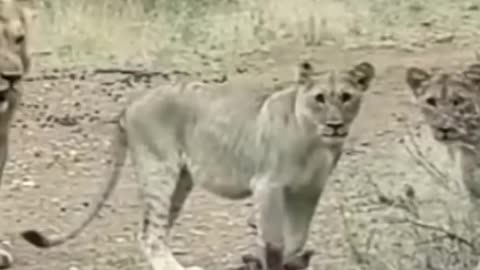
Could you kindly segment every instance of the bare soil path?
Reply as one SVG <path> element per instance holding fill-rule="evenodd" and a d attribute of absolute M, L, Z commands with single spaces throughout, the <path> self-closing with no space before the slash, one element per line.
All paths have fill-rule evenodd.
<path fill-rule="evenodd" d="M 15 270 L 144 270 L 149 269 L 139 250 L 135 238 L 140 216 L 137 185 L 129 168 L 124 171 L 123 179 L 102 215 L 78 238 L 61 247 L 48 250 L 39 250 L 26 244 L 18 235 L 21 230 L 39 227 L 54 232 L 77 223 L 88 212 L 89 203 L 105 180 L 110 158 L 108 150 L 111 126 L 101 122 L 110 120 L 125 103 L 129 96 L 148 87 L 154 87 L 165 82 L 162 77 L 142 78 L 138 81 L 125 80 L 129 75 L 115 74 L 94 74 L 85 68 L 57 69 L 38 64 L 31 76 L 35 78 L 25 83 L 23 103 L 13 129 L 11 155 L 4 178 L 5 184 L 0 193 L 0 239 L 8 241 L 16 258 Z M 317 269 L 355 269 L 346 237 L 345 223 L 338 210 L 340 204 L 352 215 L 354 222 L 350 231 L 362 243 L 372 230 L 385 239 L 372 248 L 387 256 L 394 254 L 396 249 L 409 249 L 408 241 L 401 231 L 389 229 L 383 219 L 384 212 L 374 209 L 375 195 L 367 185 L 371 180 L 387 191 L 401 190 L 404 184 L 411 184 L 420 196 L 428 197 L 433 191 L 428 185 L 428 175 L 404 151 L 399 141 L 406 134 L 401 120 L 407 117 L 410 123 L 420 122 L 419 112 L 409 104 L 411 98 L 404 82 L 405 70 L 410 65 L 454 67 L 474 61 L 474 49 L 445 45 L 418 53 L 384 50 L 341 51 L 334 48 L 321 48 L 308 52 L 322 67 L 343 67 L 366 59 L 377 67 L 377 77 L 368 95 L 344 156 L 327 187 L 318 209 L 312 229 L 309 245 L 317 250 L 313 262 Z M 194 190 L 176 227 L 172 243 L 182 262 L 204 266 L 208 270 L 225 270 L 227 266 L 239 261 L 239 257 L 254 240 L 246 224 L 250 208 L 248 201 L 230 202 L 207 194 L 200 190 Z M 269 55 L 255 54 L 239 62 L 238 67 L 244 67 L 243 74 L 229 74 L 227 82 L 269 83 L 274 78 L 285 80 L 291 78 L 293 68 L 300 54 L 291 49 L 279 49 Z"/>

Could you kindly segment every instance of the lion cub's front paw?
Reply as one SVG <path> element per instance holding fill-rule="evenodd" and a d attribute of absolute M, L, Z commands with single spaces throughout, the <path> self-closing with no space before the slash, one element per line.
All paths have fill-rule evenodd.
<path fill-rule="evenodd" d="M 308 269 L 311 259 L 313 256 L 315 252 L 312 250 L 305 250 L 305 251 L 296 256 L 290 260 L 284 265 L 284 269 L 287 270 L 303 270 Z"/>
<path fill-rule="evenodd" d="M 8 252 L 2 249 L 0 249 L 0 269 L 5 269 L 9 268 L 12 264 L 13 263 L 13 259 L 12 255 Z"/>
<path fill-rule="evenodd" d="M 311 259 L 315 252 L 312 250 L 306 250 L 292 258 L 283 265 L 283 270 L 305 270 L 309 268 Z M 232 270 L 265 270 L 262 266 L 259 258 L 251 254 L 247 254 L 242 256 L 242 260 L 243 264 L 240 266 Z"/>

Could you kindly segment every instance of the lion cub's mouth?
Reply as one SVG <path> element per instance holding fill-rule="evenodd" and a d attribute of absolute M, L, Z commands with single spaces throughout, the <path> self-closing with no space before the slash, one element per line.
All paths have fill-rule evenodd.
<path fill-rule="evenodd" d="M 446 129 L 442 128 L 435 128 L 434 127 L 433 132 L 434 137 L 437 141 L 445 143 L 457 141 L 458 139 L 458 135 L 459 135 L 456 131 L 456 130 L 450 128 Z"/>
<path fill-rule="evenodd" d="M 325 133 L 321 134 L 325 137 L 330 138 L 346 138 L 348 134 L 348 132 L 340 132 L 335 131 L 335 132 L 329 133 Z"/>

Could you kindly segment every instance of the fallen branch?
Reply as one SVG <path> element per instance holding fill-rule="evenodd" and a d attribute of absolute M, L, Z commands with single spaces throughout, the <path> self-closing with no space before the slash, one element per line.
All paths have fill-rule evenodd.
<path fill-rule="evenodd" d="M 148 77 L 161 76 L 166 78 L 170 76 L 171 74 L 176 75 L 191 75 L 188 72 L 175 70 L 171 72 L 158 71 L 140 70 L 131 69 L 119 68 L 98 68 L 93 71 L 94 74 L 114 74 L 131 75 L 137 77 Z"/>
<path fill-rule="evenodd" d="M 438 232 L 444 234 L 447 238 L 451 240 L 456 241 L 467 246 L 471 248 L 474 253 L 477 253 L 477 250 L 474 244 L 470 241 L 461 236 L 456 233 L 449 230 L 443 227 L 425 222 L 417 219 L 411 219 L 407 218 L 403 221 L 417 227 L 432 231 Z"/>
<path fill-rule="evenodd" d="M 162 76 L 166 74 L 165 72 L 159 71 L 138 70 L 131 69 L 115 68 L 98 68 L 93 71 L 94 74 L 121 74 L 125 75 L 146 76 L 156 76 L 160 75 Z"/>
<path fill-rule="evenodd" d="M 59 80 L 63 79 L 67 77 L 66 75 L 60 75 L 48 74 L 44 74 L 46 75 L 31 76 L 25 77 L 23 80 L 28 82 L 39 81 L 57 80 Z"/>
<path fill-rule="evenodd" d="M 35 56 L 49 56 L 53 54 L 53 51 L 35 51 L 30 53 L 32 54 L 30 55 Z"/>
<path fill-rule="evenodd" d="M 367 239 L 367 251 L 364 252 L 359 250 L 353 236 L 352 237 L 351 231 L 350 224 L 346 216 L 346 212 L 342 203 L 338 207 L 343 224 L 346 235 L 345 237 L 355 262 L 361 269 L 378 270 L 395 270 L 396 268 L 391 264 L 379 257 L 368 253 L 371 247 L 371 243 L 372 239 L 377 232 L 375 231 L 370 233 Z"/>

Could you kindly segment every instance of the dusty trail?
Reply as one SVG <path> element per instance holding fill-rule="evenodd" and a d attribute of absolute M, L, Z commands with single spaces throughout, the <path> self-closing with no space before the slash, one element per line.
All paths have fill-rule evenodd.
<path fill-rule="evenodd" d="M 110 126 L 101 122 L 110 120 L 125 103 L 127 97 L 164 82 L 163 78 L 157 76 L 149 80 L 143 79 L 129 86 L 124 79 L 126 75 L 93 75 L 80 68 L 54 70 L 48 67 L 37 67 L 31 75 L 54 74 L 63 79 L 25 81 L 24 99 L 13 130 L 11 157 L 6 169 L 5 185 L 0 193 L 0 238 L 8 240 L 17 259 L 14 270 L 45 270 L 49 269 L 82 270 L 145 270 L 149 269 L 137 247 L 135 236 L 140 214 L 136 183 L 129 168 L 125 171 L 123 179 L 108 206 L 82 236 L 62 247 L 49 250 L 39 250 L 27 245 L 18 235 L 21 230 L 37 226 L 51 230 L 65 228 L 81 219 L 86 211 L 90 200 L 104 180 L 109 164 L 108 148 Z M 406 183 L 412 185 L 420 196 L 428 196 L 435 192 L 428 186 L 428 175 L 404 151 L 399 141 L 405 134 L 404 125 L 397 120 L 407 117 L 410 123 L 419 123 L 419 113 L 408 104 L 411 99 L 403 80 L 406 67 L 415 64 L 427 66 L 445 66 L 450 68 L 474 60 L 473 50 L 450 45 L 416 53 L 382 50 L 364 50 L 344 52 L 329 48 L 319 49 L 309 52 L 319 62 L 326 67 L 331 65 L 340 66 L 363 60 L 371 61 L 377 67 L 377 77 L 366 100 L 343 159 L 330 181 L 317 211 L 309 244 L 318 251 L 313 260 L 318 269 L 349 269 L 353 264 L 345 237 L 345 225 L 337 207 L 341 203 L 353 219 L 351 229 L 360 243 L 374 230 L 383 239 L 375 248 L 387 254 L 395 254 L 395 249 L 403 242 L 402 249 L 411 248 L 401 231 L 388 229 L 383 219 L 386 211 L 376 210 L 373 202 L 376 198 L 368 184 L 369 179 L 388 191 L 401 190 Z M 225 270 L 227 264 L 239 261 L 239 256 L 254 239 L 246 224 L 250 206 L 247 202 L 230 202 L 196 190 L 189 200 L 175 230 L 173 244 L 182 261 L 187 264 L 195 263 L 212 269 Z M 297 57 L 290 48 L 288 53 L 279 49 L 269 56 L 255 55 L 241 61 L 249 64 L 246 73 L 229 76 L 229 82 L 240 82 L 260 70 L 265 72 L 247 83 L 256 83 L 275 78 L 289 79 Z"/>

